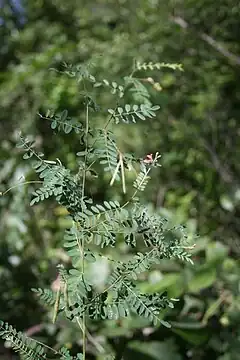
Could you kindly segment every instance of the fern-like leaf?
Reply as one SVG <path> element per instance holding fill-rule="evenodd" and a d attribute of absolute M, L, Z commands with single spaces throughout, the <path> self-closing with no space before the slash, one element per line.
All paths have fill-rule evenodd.
<path fill-rule="evenodd" d="M 161 320 L 158 316 L 160 309 L 167 307 L 165 306 L 173 307 L 173 304 L 164 296 L 157 296 L 157 293 L 155 296 L 151 295 L 147 295 L 141 294 L 131 288 L 126 282 L 124 285 L 127 289 L 128 293 L 127 301 L 131 309 L 140 316 L 147 319 L 155 325 L 162 323 L 166 327 L 172 327 L 169 323 Z"/>
<path fill-rule="evenodd" d="M 38 294 L 37 295 L 40 299 L 41 300 L 48 305 L 53 305 L 55 301 L 56 297 L 56 294 L 51 290 L 49 289 L 33 288 L 31 289 L 34 293 Z"/>
<path fill-rule="evenodd" d="M 7 323 L 2 321 L 0 321 L 0 336 L 5 340 L 6 340 L 11 343 L 12 348 L 17 352 L 18 352 L 22 355 L 24 359 L 29 360 L 41 360 L 46 359 L 46 355 L 45 350 L 41 345 L 32 339 L 28 337 L 21 332 L 17 332 L 17 330 Z"/>
<path fill-rule="evenodd" d="M 54 112 L 50 110 L 48 110 L 45 116 L 39 114 L 40 117 L 51 122 L 51 128 L 54 130 L 62 131 L 66 134 L 70 134 L 73 130 L 76 134 L 79 134 L 82 130 L 83 132 L 83 128 L 82 124 L 78 123 L 76 119 L 71 119 L 68 115 L 68 111 L 64 110 L 60 113 L 54 114 Z"/>
<path fill-rule="evenodd" d="M 124 78 L 126 86 L 129 90 L 135 103 L 140 104 L 144 104 L 149 106 L 149 108 L 152 104 L 150 100 L 150 94 L 146 86 L 144 86 L 140 80 L 136 78 L 132 77 L 126 77 Z"/>
<path fill-rule="evenodd" d="M 96 81 L 95 77 L 91 74 L 90 69 L 92 67 L 92 63 L 89 62 L 85 64 L 80 64 L 76 65 L 64 63 L 64 70 L 63 72 L 67 75 L 71 77 L 75 77 L 76 78 L 78 82 L 80 82 L 84 80 L 88 80 L 93 83 L 97 82 Z"/>
<path fill-rule="evenodd" d="M 115 120 L 116 125 L 117 124 L 121 121 L 125 123 L 127 123 L 131 122 L 136 123 L 136 119 L 146 120 L 146 118 L 152 118 L 156 116 L 156 115 L 155 111 L 159 109 L 160 108 L 158 105 L 152 106 L 147 105 L 149 104 L 133 105 L 126 104 L 124 108 L 120 107 L 119 106 L 116 110 L 112 109 L 108 109 L 108 112 L 112 115 Z"/>
<path fill-rule="evenodd" d="M 146 62 L 142 63 L 140 62 L 136 62 L 136 69 L 139 70 L 152 70 L 156 69 L 159 70 L 162 68 L 167 68 L 169 69 L 183 71 L 183 69 L 182 64 L 178 63 L 167 63 L 161 62 L 155 63 L 151 62 L 147 63 Z"/>
<path fill-rule="evenodd" d="M 122 98 L 124 94 L 124 87 L 122 85 L 118 85 L 115 81 L 111 82 L 107 81 L 109 80 L 104 79 L 102 82 L 98 82 L 94 84 L 94 87 L 99 87 L 103 86 L 107 87 L 111 89 L 111 93 L 114 94 L 118 94 L 119 97 Z"/>
<path fill-rule="evenodd" d="M 95 150 L 95 154 L 100 161 L 100 164 L 102 164 L 105 172 L 109 172 L 110 170 L 111 174 L 113 174 L 117 166 L 118 160 L 118 156 L 119 152 L 116 143 L 115 139 L 112 132 L 100 129 L 99 128 L 96 143 L 97 148 Z M 116 179 L 119 179 L 119 176 L 117 174 Z"/>

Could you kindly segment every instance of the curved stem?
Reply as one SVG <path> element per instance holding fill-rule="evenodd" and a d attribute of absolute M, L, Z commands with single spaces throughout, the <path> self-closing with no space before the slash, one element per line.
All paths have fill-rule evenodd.
<path fill-rule="evenodd" d="M 27 181 L 25 182 L 19 183 L 17 184 L 12 186 L 5 191 L 4 192 L 0 192 L 0 195 L 3 196 L 7 194 L 8 192 L 17 187 L 23 185 L 34 183 L 41 183 L 42 185 L 43 181 Z"/>

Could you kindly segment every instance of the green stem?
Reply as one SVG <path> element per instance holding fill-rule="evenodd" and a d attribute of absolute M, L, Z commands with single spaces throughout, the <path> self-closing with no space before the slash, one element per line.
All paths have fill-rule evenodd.
<path fill-rule="evenodd" d="M 94 338 L 89 332 L 86 328 L 86 336 L 89 341 L 90 342 L 94 345 L 97 350 L 102 354 L 106 352 L 105 351 L 102 345 L 97 342 Z M 76 318 L 78 324 L 81 330 L 82 332 L 83 330 L 82 324 L 79 318 Z"/>
<path fill-rule="evenodd" d="M 89 123 L 89 107 L 87 103 L 86 110 L 86 125 L 85 129 L 86 141 L 85 157 L 84 162 L 86 167 L 87 158 L 88 142 Z M 82 200 L 83 202 L 85 188 L 86 176 L 86 169 L 84 169 L 83 174 L 82 191 Z"/>
<path fill-rule="evenodd" d="M 89 106 L 87 103 L 86 108 L 86 125 L 85 130 L 86 142 L 85 144 L 86 148 L 85 155 L 85 159 L 84 163 L 86 167 L 87 161 L 88 139 L 89 125 Z M 82 325 L 83 346 L 83 360 L 87 359 L 86 358 L 86 317 L 84 312 L 83 316 Z M 81 249 L 82 248 L 82 275 L 84 278 L 84 244 L 85 246 L 84 236 L 82 239 Z M 82 191 L 82 201 L 83 201 L 85 189 L 86 177 L 86 169 L 85 167 L 83 172 Z"/>
<path fill-rule="evenodd" d="M 83 360 L 87 359 L 86 358 L 86 323 L 85 312 L 83 315 L 82 333 L 83 335 Z"/>
<path fill-rule="evenodd" d="M 14 185 L 6 190 L 7 191 L 1 192 L 0 191 L 0 195 L 3 196 L 7 194 L 8 192 L 17 187 L 23 185 L 34 183 L 41 183 L 42 185 L 43 181 L 27 181 L 25 182 L 24 182 Z"/>

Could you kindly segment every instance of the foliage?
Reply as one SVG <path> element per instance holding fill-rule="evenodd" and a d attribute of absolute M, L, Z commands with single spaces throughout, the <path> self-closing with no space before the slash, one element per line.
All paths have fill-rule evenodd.
<path fill-rule="evenodd" d="M 1 329 L 0 333 L 2 338 L 5 339 L 11 343 L 14 350 L 19 352 L 23 355 L 25 359 L 45 359 L 46 355 L 42 346 L 38 345 L 35 341 L 33 341 L 25 336 L 20 332 L 17 332 L 12 326 L 7 323 L 5 323 L 1 322 L 0 326 L 1 326 L 0 330 Z"/>
<path fill-rule="evenodd" d="M 84 150 L 76 155 L 81 158 L 77 174 L 73 174 L 59 161 L 44 160 L 44 153 L 36 151 L 34 142 L 20 135 L 20 140 L 16 147 L 24 151 L 23 159 L 28 160 L 33 158 L 32 166 L 42 182 L 42 186 L 33 192 L 33 197 L 30 206 L 53 196 L 60 206 L 66 207 L 72 224 L 71 228 L 66 230 L 64 246 L 71 262 L 71 267 L 66 270 L 62 264 L 59 268 L 60 283 L 56 296 L 52 291 L 45 289 L 33 289 L 47 305 L 54 305 L 53 323 L 59 311 L 64 311 L 67 318 L 72 321 L 78 323 L 82 331 L 83 344 L 82 349 L 82 359 L 86 359 L 86 318 L 97 320 L 105 319 L 116 320 L 134 313 L 146 319 L 155 325 L 162 324 L 170 328 L 169 323 L 159 318 L 159 312 L 168 307 L 173 309 L 175 299 L 168 299 L 166 293 L 143 294 L 137 289 L 135 282 L 140 274 L 149 270 L 153 264 L 158 264 L 163 259 L 178 259 L 191 262 L 189 250 L 193 247 L 186 247 L 186 235 L 182 234 L 181 228 L 169 228 L 167 222 L 159 216 L 149 214 L 147 208 L 141 204 L 136 196 L 138 192 L 144 190 L 150 178 L 149 174 L 152 168 L 158 166 L 159 153 L 149 155 L 144 159 L 140 159 L 140 169 L 136 176 L 133 186 L 134 190 L 131 197 L 122 205 L 117 201 L 105 201 L 101 204 L 95 204 L 94 199 L 86 197 L 85 189 L 90 185 L 87 181 L 86 175 L 88 171 L 98 174 L 94 166 L 99 160 L 102 165 L 108 164 L 115 165 L 114 174 L 115 179 L 120 167 L 111 159 L 120 153 L 116 144 L 111 138 L 109 133 L 105 139 L 102 150 L 93 146 L 100 140 L 114 119 L 118 125 L 118 116 L 126 123 L 129 116 L 135 123 L 135 115 L 144 121 L 146 117 L 152 118 L 159 106 L 148 107 L 143 104 L 139 106 L 126 104 L 123 108 L 108 109 L 110 116 L 103 130 L 93 129 L 92 125 L 93 121 L 89 115 L 92 104 L 89 88 L 85 96 L 86 117 L 84 127 L 71 124 L 66 127 L 67 111 L 52 119 L 51 128 L 69 134 L 72 130 L 81 128 L 84 133 L 81 140 Z M 94 244 L 103 248 L 109 246 L 114 247 L 122 236 L 126 243 L 135 249 L 138 242 L 142 241 L 149 250 L 145 252 L 139 252 L 126 262 L 111 259 L 112 272 L 107 280 L 105 289 L 100 292 L 95 290 L 88 278 L 87 273 L 88 263 L 95 262 L 97 256 L 102 256 L 94 250 Z M 2 334 L 3 338 L 11 341 L 13 348 L 21 353 L 27 359 L 36 359 L 45 358 L 44 349 L 34 344 L 6 323 L 2 323 L 4 330 Z M 83 71 L 78 67 L 81 77 L 76 74 L 78 82 L 83 82 L 83 87 L 86 88 L 85 79 L 95 82 L 95 77 L 89 75 L 87 70 Z M 112 168 L 109 166 L 103 170 L 111 172 Z M 103 153 L 107 154 L 107 160 L 103 161 Z M 121 169 L 122 181 L 124 176 L 124 169 Z M 121 151 L 121 158 L 125 156 Z M 118 162 L 122 161 L 118 155 Z"/>

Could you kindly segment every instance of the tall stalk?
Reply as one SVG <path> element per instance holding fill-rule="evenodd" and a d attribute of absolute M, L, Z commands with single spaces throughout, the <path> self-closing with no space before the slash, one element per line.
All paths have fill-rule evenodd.
<path fill-rule="evenodd" d="M 86 120 L 85 129 L 85 136 L 86 138 L 85 143 L 85 160 L 84 162 L 86 167 L 87 161 L 88 139 L 89 125 L 89 105 L 87 102 L 86 107 L 86 117 L 85 122 Z M 86 358 L 86 318 L 85 313 L 83 314 L 82 325 L 83 347 L 83 360 L 87 359 Z M 86 169 L 85 167 L 83 171 L 82 190 L 82 202 L 83 202 L 85 190 L 86 176 Z M 84 280 L 84 247 L 85 243 L 84 238 L 83 236 L 81 245 L 82 249 L 82 274 Z"/>

